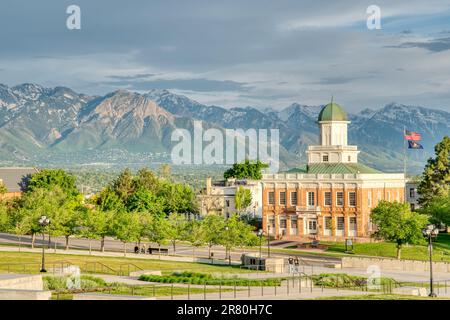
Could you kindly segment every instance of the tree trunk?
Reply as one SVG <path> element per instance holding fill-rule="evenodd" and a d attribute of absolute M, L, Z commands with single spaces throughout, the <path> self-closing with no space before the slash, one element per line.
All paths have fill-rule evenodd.
<path fill-rule="evenodd" d="M 66 235 L 65 237 L 66 241 L 65 250 L 69 250 L 69 235 Z"/>
<path fill-rule="evenodd" d="M 32 234 L 31 244 L 31 248 L 34 249 L 35 242 L 36 236 L 34 232 Z"/>
<path fill-rule="evenodd" d="M 400 260 L 401 258 L 401 246 L 399 245 L 397 245 L 397 259 Z"/>
<path fill-rule="evenodd" d="M 48 243 L 47 248 L 49 249 L 51 246 L 51 236 L 49 233 L 48 239 Z"/>
<path fill-rule="evenodd" d="M 208 256 L 211 260 L 211 245 L 209 245 L 208 248 Z"/>
<path fill-rule="evenodd" d="M 92 252 L 92 239 L 89 238 L 89 253 L 91 256 Z"/>
<path fill-rule="evenodd" d="M 124 256 L 126 256 L 126 242 L 123 242 Z"/>
<path fill-rule="evenodd" d="M 22 245 L 21 237 L 22 237 L 19 233 L 19 252 L 21 252 L 21 243 Z"/>
<path fill-rule="evenodd" d="M 176 241 L 175 240 L 173 241 L 172 242 L 174 254 L 176 253 Z"/>
<path fill-rule="evenodd" d="M 158 244 L 159 250 L 158 251 L 159 255 L 159 259 L 161 259 L 161 244 Z"/>
<path fill-rule="evenodd" d="M 101 241 L 101 252 L 104 252 L 105 250 L 105 236 L 102 236 Z"/>

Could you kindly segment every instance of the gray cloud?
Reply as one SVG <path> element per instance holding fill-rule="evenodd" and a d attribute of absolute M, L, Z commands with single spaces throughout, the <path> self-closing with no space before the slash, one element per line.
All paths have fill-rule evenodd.
<path fill-rule="evenodd" d="M 450 49 L 450 37 L 446 37 L 448 38 L 440 38 L 431 40 L 424 42 L 405 42 L 397 46 L 393 46 L 393 47 L 400 48 L 422 48 L 428 50 L 432 52 L 438 52 L 445 51 Z"/>
<path fill-rule="evenodd" d="M 121 81 L 107 82 L 105 83 L 107 84 L 119 87 L 126 87 L 133 90 L 144 91 L 152 89 L 171 89 L 184 90 L 208 92 L 221 91 L 247 91 L 249 88 L 248 84 L 227 80 L 222 81 L 205 79 L 204 78 L 192 79 L 165 79 L 143 80 L 139 80 L 140 78 L 132 77 L 130 78 L 122 78 Z M 133 80 L 138 79 L 137 82 Z"/>
<path fill-rule="evenodd" d="M 426 87 L 420 79 L 428 79 L 434 83 L 444 83 L 440 90 L 450 90 L 444 80 L 450 71 L 447 40 L 448 34 L 437 34 L 448 28 L 447 17 L 450 4 L 439 0 L 377 0 L 382 10 L 382 30 L 371 31 L 366 28 L 366 7 L 373 4 L 372 0 L 342 0 L 338 2 L 323 0 L 229 0 L 225 1 L 137 0 L 128 3 L 118 0 L 77 0 L 76 4 L 81 7 L 82 29 L 70 31 L 66 27 L 66 8 L 75 2 L 71 0 L 50 1 L 2 0 L 0 7 L 0 38 L 3 44 L 0 53 L 0 67 L 5 69 L 1 74 L 0 81 L 11 85 L 23 82 L 33 82 L 51 86 L 64 85 L 78 91 L 93 94 L 104 94 L 120 87 L 142 91 L 154 88 L 174 89 L 183 92 L 188 92 L 201 102 L 232 106 L 253 105 L 280 107 L 296 102 L 319 105 L 334 94 L 345 107 L 357 109 L 362 105 L 376 107 L 393 100 L 408 103 L 424 94 L 431 105 L 448 105 L 445 96 L 437 94 L 433 99 L 434 87 Z M 425 36 L 436 36 L 431 42 L 414 40 Z M 406 47 L 427 49 L 425 50 L 402 50 Z M 415 33 L 408 33 L 412 25 Z"/>
<path fill-rule="evenodd" d="M 151 77 L 158 75 L 159 74 L 149 73 L 143 73 L 143 74 L 125 75 L 112 75 L 107 77 L 109 78 L 119 80 L 125 80 L 123 81 L 130 80 L 145 79 Z"/>

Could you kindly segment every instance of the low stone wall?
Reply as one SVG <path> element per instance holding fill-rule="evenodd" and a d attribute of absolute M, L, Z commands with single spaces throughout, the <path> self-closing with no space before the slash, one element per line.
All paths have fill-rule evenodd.
<path fill-rule="evenodd" d="M 37 290 L 28 290 L 8 289 L 0 289 L 0 300 L 50 300 L 51 296 L 51 292 L 49 291 Z"/>
<path fill-rule="evenodd" d="M 401 260 L 385 258 L 356 257 L 355 257 L 342 257 L 342 268 L 366 268 L 373 265 L 377 266 L 382 270 L 414 271 L 429 271 L 430 264 L 426 261 L 406 260 Z M 450 272 L 450 263 L 446 262 L 433 262 L 433 271 L 438 272 L 445 273 Z"/>
<path fill-rule="evenodd" d="M 31 275 L 9 274 L 0 275 L 0 289 L 7 289 L 28 290 L 43 290 L 43 284 L 42 275 Z"/>
<path fill-rule="evenodd" d="M 120 295 L 106 294 L 84 293 L 80 294 L 74 294 L 73 296 L 73 300 L 156 300 L 156 298 L 154 297 L 140 296 L 132 296 Z"/>

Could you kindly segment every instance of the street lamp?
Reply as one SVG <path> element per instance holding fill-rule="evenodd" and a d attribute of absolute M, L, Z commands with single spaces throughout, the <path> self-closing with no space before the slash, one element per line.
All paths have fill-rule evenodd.
<path fill-rule="evenodd" d="M 429 250 L 430 270 L 430 292 L 429 296 L 431 297 L 435 297 L 437 296 L 433 289 L 433 280 L 432 259 L 432 253 L 433 249 L 432 242 L 432 238 L 434 238 L 438 236 L 439 230 L 435 225 L 431 224 L 426 226 L 428 227 L 424 229 L 423 228 L 422 232 L 424 236 L 428 238 L 429 244 Z"/>
<path fill-rule="evenodd" d="M 42 237 L 43 241 L 42 250 L 42 266 L 40 272 L 47 272 L 45 268 L 45 244 L 44 246 L 45 238 L 45 227 L 49 225 L 50 223 L 50 219 L 45 216 L 41 216 L 41 217 L 38 222 L 42 229 Z"/>
<path fill-rule="evenodd" d="M 267 228 L 267 246 L 268 254 L 268 258 L 270 258 L 270 225 L 268 221 Z"/>
<path fill-rule="evenodd" d="M 228 251 L 228 255 L 229 265 L 231 265 L 231 250 L 226 248 L 226 251 Z M 226 225 L 225 229 L 228 234 L 229 229 L 228 225 L 227 227 Z"/>
<path fill-rule="evenodd" d="M 259 228 L 258 235 L 260 239 L 259 257 L 261 260 L 262 256 L 262 241 L 263 231 L 264 230 L 260 229 Z"/>

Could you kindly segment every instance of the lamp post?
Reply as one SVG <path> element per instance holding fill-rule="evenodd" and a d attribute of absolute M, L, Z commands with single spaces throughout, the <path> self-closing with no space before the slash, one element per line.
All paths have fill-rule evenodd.
<path fill-rule="evenodd" d="M 228 251 L 228 255 L 229 265 L 231 265 L 231 250 L 227 248 L 226 247 L 226 251 Z M 226 225 L 225 229 L 228 234 L 229 229 L 228 225 L 227 227 Z"/>
<path fill-rule="evenodd" d="M 260 239 L 260 241 L 259 246 L 260 244 L 259 253 L 259 257 L 261 260 L 262 256 L 262 241 L 263 231 L 264 230 L 260 229 L 259 228 L 258 235 Z"/>
<path fill-rule="evenodd" d="M 424 236 L 428 238 L 429 246 L 429 251 L 430 271 L 430 292 L 429 296 L 431 297 L 435 297 L 437 296 L 435 292 L 434 291 L 433 284 L 432 255 L 433 248 L 432 243 L 432 238 L 434 238 L 438 236 L 439 230 L 435 225 L 431 224 L 426 228 L 422 230 Z"/>
<path fill-rule="evenodd" d="M 44 246 L 45 238 L 45 227 L 49 225 L 50 223 L 50 219 L 45 216 L 41 216 L 41 217 L 38 222 L 42 229 L 42 237 L 43 241 L 42 250 L 42 264 L 40 272 L 44 273 L 47 272 L 45 268 L 45 244 Z"/>
<path fill-rule="evenodd" d="M 270 226 L 268 221 L 267 228 L 267 244 L 268 256 L 270 259 Z"/>

